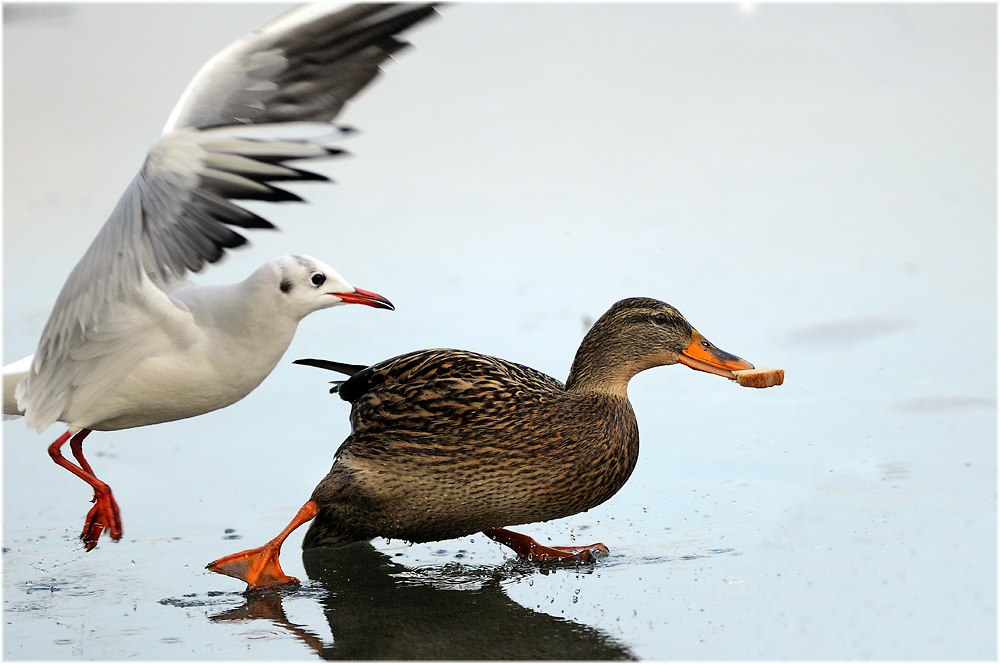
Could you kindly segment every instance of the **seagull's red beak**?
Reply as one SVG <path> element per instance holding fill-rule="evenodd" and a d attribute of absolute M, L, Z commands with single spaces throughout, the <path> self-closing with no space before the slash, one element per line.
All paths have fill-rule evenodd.
<path fill-rule="evenodd" d="M 389 300 L 382 296 L 375 293 L 357 288 L 352 292 L 340 293 L 329 293 L 339 298 L 345 303 L 354 304 L 360 304 L 377 308 L 394 310 L 394 306 Z"/>

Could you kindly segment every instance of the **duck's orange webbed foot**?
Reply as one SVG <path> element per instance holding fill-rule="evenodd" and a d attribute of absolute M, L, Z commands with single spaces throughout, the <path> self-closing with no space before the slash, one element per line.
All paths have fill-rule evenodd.
<path fill-rule="evenodd" d="M 247 590 L 258 590 L 282 587 L 300 583 L 297 578 L 284 574 L 280 566 L 279 560 L 281 543 L 273 540 L 261 547 L 230 555 L 210 563 L 207 567 L 210 571 L 230 576 L 245 581 L 248 585 Z"/>
<path fill-rule="evenodd" d="M 502 528 L 498 528 L 483 531 L 484 535 L 512 549 L 520 558 L 535 562 L 543 562 L 553 560 L 594 562 L 598 556 L 608 555 L 609 551 L 607 547 L 601 543 L 578 547 L 546 546 L 539 543 L 531 537 Z"/>
<path fill-rule="evenodd" d="M 105 483 L 101 482 L 95 486 L 94 505 L 88 513 L 83 530 L 80 536 L 84 543 L 86 551 L 90 551 L 95 548 L 102 533 L 107 531 L 113 541 L 119 541 L 122 537 L 123 531 L 119 509 L 110 489 Z"/>
<path fill-rule="evenodd" d="M 211 571 L 243 580 L 248 584 L 247 590 L 251 591 L 277 588 L 300 583 L 298 579 L 284 574 L 280 566 L 279 559 L 281 546 L 287 537 L 294 529 L 313 518 L 318 513 L 318 504 L 311 500 L 301 508 L 293 519 L 279 535 L 261 547 L 230 555 L 215 561 L 205 567 Z"/>

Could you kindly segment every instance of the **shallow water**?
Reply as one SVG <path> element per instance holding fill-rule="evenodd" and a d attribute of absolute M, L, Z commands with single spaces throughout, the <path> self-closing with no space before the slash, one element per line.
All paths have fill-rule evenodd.
<path fill-rule="evenodd" d="M 238 281 L 263 261 L 285 253 L 309 253 L 335 266 L 351 283 L 389 296 L 397 312 L 342 308 L 308 317 L 281 366 L 243 403 L 193 420 L 89 437 L 88 455 L 121 504 L 126 537 L 85 554 L 76 539 L 90 496 L 84 485 L 50 462 L 43 449 L 60 431 L 36 435 L 17 421 L 4 423 L 4 657 L 15 659 L 445 658 L 648 659 L 996 659 L 996 47 L 994 6 L 469 5 L 449 7 L 341 118 L 363 130 L 347 144 L 355 156 L 322 167 L 338 185 L 299 187 L 312 205 L 258 206 L 283 232 L 254 234 L 253 245 L 198 277 L 203 282 Z M 594 564 L 547 569 L 524 564 L 482 536 L 416 546 L 383 541 L 301 556 L 297 532 L 286 545 L 284 568 L 304 581 L 299 589 L 246 598 L 235 580 L 205 572 L 206 562 L 273 537 L 306 499 L 348 431 L 348 406 L 326 392 L 327 375 L 289 361 L 314 356 L 364 364 L 425 346 L 467 348 L 508 358 L 564 378 L 583 332 L 612 302 L 636 294 L 674 303 L 714 343 L 759 365 L 784 367 L 786 385 L 753 391 L 678 366 L 644 372 L 629 387 L 643 437 L 639 466 L 621 493 L 589 513 L 520 530 L 553 544 L 604 542 L 612 552 Z M 66 276 L 126 186 L 191 75 L 220 47 L 279 13 L 275 5 L 6 6 L 4 32 L 4 363 L 29 355 Z"/>

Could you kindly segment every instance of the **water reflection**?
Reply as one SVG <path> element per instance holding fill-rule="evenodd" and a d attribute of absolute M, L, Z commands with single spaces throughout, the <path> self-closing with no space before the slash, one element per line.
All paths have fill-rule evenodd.
<path fill-rule="evenodd" d="M 357 544 L 339 549 L 321 549 L 304 552 L 304 562 L 307 575 L 326 591 L 320 599 L 334 639 L 330 645 L 311 631 L 288 620 L 282 606 L 283 592 L 259 593 L 248 596 L 244 605 L 212 617 L 213 621 L 266 619 L 288 630 L 324 659 L 445 660 L 624 660 L 637 658 L 629 649 L 598 629 L 528 609 L 510 599 L 501 583 L 538 570 L 513 561 L 499 566 L 468 566 L 454 563 L 441 567 L 407 568 L 368 544 Z"/>

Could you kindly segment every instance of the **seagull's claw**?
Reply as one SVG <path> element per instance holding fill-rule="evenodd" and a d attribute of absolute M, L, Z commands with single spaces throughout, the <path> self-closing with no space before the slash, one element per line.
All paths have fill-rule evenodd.
<path fill-rule="evenodd" d="M 88 513 L 83 530 L 80 536 L 84 543 L 86 551 L 90 551 L 95 548 L 102 533 L 107 531 L 113 541 L 119 541 L 122 537 L 122 527 L 119 509 L 109 487 L 102 490 L 99 486 L 96 490 L 92 502 L 95 503 Z"/>

